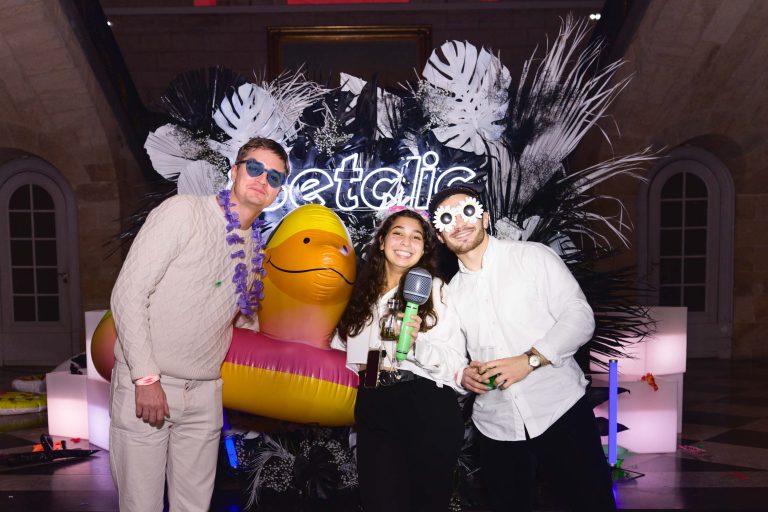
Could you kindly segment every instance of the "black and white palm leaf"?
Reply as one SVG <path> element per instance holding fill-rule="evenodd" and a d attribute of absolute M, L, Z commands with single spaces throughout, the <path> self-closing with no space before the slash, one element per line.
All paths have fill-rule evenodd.
<path fill-rule="evenodd" d="M 195 70 L 180 74 L 172 81 L 159 102 L 173 122 L 160 127 L 149 134 L 145 143 L 145 148 L 156 171 L 170 181 L 181 180 L 178 184 L 180 193 L 203 194 L 214 193 L 226 183 L 225 174 L 229 166 L 228 159 L 210 147 L 209 140 L 224 141 L 225 135 L 213 119 L 213 115 L 219 104 L 246 81 L 243 76 L 231 70 L 219 66 Z"/>
<path fill-rule="evenodd" d="M 137 209 L 124 219 L 121 231 L 105 242 L 104 246 L 109 248 L 107 257 L 111 256 L 124 247 L 129 246 L 132 242 L 145 222 L 147 217 L 151 211 L 165 200 L 177 193 L 175 183 L 161 178 L 159 177 L 147 186 L 152 189 L 144 194 L 142 202 Z"/>
<path fill-rule="evenodd" d="M 489 191 L 495 208 L 507 209 L 510 202 L 524 203 L 530 195 L 561 170 L 562 163 L 582 139 L 604 115 L 611 102 L 629 82 L 630 76 L 612 83 L 613 76 L 623 63 L 618 61 L 597 70 L 598 60 L 602 46 L 599 42 L 585 43 L 589 28 L 586 19 L 577 23 L 569 16 L 565 21 L 558 36 L 541 61 L 536 65 L 536 52 L 525 62 L 519 80 L 509 88 L 509 106 L 505 122 L 504 141 L 509 154 L 510 167 L 501 166 L 499 178 L 492 184 L 493 189 Z"/>
<path fill-rule="evenodd" d="M 253 137 L 263 137 L 270 138 L 288 147 L 301 128 L 300 117 L 304 110 L 323 96 L 325 90 L 316 83 L 305 80 L 303 73 L 300 71 L 294 74 L 284 73 L 272 82 L 244 83 L 231 95 L 224 98 L 213 115 L 213 119 L 226 136 L 222 143 L 211 142 L 212 147 L 233 162 L 240 147 Z"/>
<path fill-rule="evenodd" d="M 525 203 L 510 202 L 505 217 L 496 216 L 494 227 L 498 231 L 507 219 L 519 228 L 528 225 L 527 235 L 518 238 L 553 245 L 565 237 L 583 250 L 596 249 L 613 250 L 616 239 L 624 248 L 629 246 L 627 234 L 633 227 L 622 201 L 607 195 L 594 195 L 592 190 L 604 181 L 621 176 L 628 176 L 640 180 L 643 166 L 655 158 L 654 153 L 648 148 L 641 152 L 599 163 L 589 168 L 567 174 L 562 173 L 552 176 L 548 182 L 538 188 Z M 612 208 L 613 215 L 596 213 Z M 535 224 L 531 225 L 530 219 L 535 219 Z"/>
<path fill-rule="evenodd" d="M 447 146 L 481 155 L 486 153 L 487 143 L 499 140 L 505 128 L 499 121 L 504 118 L 508 103 L 507 88 L 511 80 L 509 71 L 501 62 L 499 58 L 483 48 L 479 49 L 468 42 L 448 41 L 432 52 L 422 73 L 423 78 L 433 87 L 424 90 L 426 103 L 432 105 L 425 110 L 432 111 L 430 117 L 440 117 L 441 122 L 432 128 L 438 140 Z"/>
<path fill-rule="evenodd" d="M 612 358 L 626 357 L 628 347 L 646 340 L 655 330 L 655 324 L 650 315 L 649 308 L 640 304 L 637 292 L 637 277 L 630 267 L 609 271 L 596 271 L 592 268 L 598 260 L 609 257 L 613 252 L 607 251 L 598 251 L 594 253 L 582 253 L 578 261 L 570 260 L 569 267 L 579 283 L 593 310 L 595 318 L 595 330 L 592 338 L 577 354 L 576 358 L 586 372 L 591 364 L 607 371 L 606 361 Z M 641 295 L 648 292 L 640 290 Z"/>
<path fill-rule="evenodd" d="M 231 94 L 247 81 L 242 74 L 220 66 L 186 72 L 177 76 L 170 84 L 167 90 L 160 98 L 159 102 L 164 111 L 169 115 L 175 124 L 190 131 L 193 137 L 213 138 L 220 140 L 223 133 L 213 120 L 213 114 L 227 94 Z"/>

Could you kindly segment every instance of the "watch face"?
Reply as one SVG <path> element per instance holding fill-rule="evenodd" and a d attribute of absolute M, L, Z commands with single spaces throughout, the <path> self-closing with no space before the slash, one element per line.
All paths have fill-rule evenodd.
<path fill-rule="evenodd" d="M 535 354 L 531 354 L 529 357 L 529 365 L 535 368 L 539 367 L 541 363 L 539 356 Z"/>

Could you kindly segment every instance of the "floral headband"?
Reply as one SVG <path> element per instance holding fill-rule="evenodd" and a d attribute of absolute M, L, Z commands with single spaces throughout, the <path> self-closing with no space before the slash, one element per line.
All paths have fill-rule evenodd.
<path fill-rule="evenodd" d="M 417 214 L 423 217 L 429 224 L 429 213 L 423 210 L 404 205 L 394 205 L 387 208 L 384 208 L 378 211 L 376 216 L 379 221 L 380 222 L 387 218 L 393 214 L 401 212 L 407 210 Z"/>
<path fill-rule="evenodd" d="M 473 197 L 468 197 L 454 207 L 441 206 L 437 208 L 434 214 L 433 224 L 438 231 L 442 233 L 444 232 L 449 233 L 455 228 L 456 220 L 460 215 L 465 223 L 474 224 L 481 218 L 484 211 L 483 207 L 478 200 Z"/>

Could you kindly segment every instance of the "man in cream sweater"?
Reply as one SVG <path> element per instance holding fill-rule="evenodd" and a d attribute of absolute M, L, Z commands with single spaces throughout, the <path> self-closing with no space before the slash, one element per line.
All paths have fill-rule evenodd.
<path fill-rule="evenodd" d="M 261 268 L 260 235 L 255 221 L 262 211 L 274 201 L 288 173 L 288 158 L 284 149 L 271 139 L 256 138 L 243 145 L 231 170 L 232 189 L 215 196 L 174 196 L 152 211 L 133 243 L 112 292 L 111 307 L 118 332 L 111 386 L 110 466 L 119 495 L 120 511 L 162 511 L 166 477 L 170 510 L 208 511 L 214 483 L 222 418 L 220 367 L 231 343 L 233 320 L 238 313 L 255 317 L 260 291 L 258 280 Z"/>

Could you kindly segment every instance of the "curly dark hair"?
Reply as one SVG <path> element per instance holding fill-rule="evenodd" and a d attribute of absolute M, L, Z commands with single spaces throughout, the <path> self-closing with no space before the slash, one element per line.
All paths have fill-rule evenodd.
<path fill-rule="evenodd" d="M 429 222 L 416 212 L 407 209 L 392 214 L 385 219 L 372 238 L 365 251 L 364 262 L 354 285 L 350 299 L 337 327 L 340 338 L 345 341 L 350 337 L 357 336 L 373 320 L 373 311 L 386 287 L 385 257 L 379 246 L 390 230 L 395 220 L 401 217 L 416 219 L 421 225 L 424 235 L 424 253 L 416 265 L 425 269 L 434 276 L 441 277 L 437 262 L 437 252 L 438 240 Z M 437 323 L 437 315 L 434 309 L 433 298 L 431 294 L 426 303 L 419 307 L 418 314 L 422 320 L 420 331 L 426 331 Z M 404 273 L 395 296 L 404 304 L 403 289 L 406 273 Z"/>

